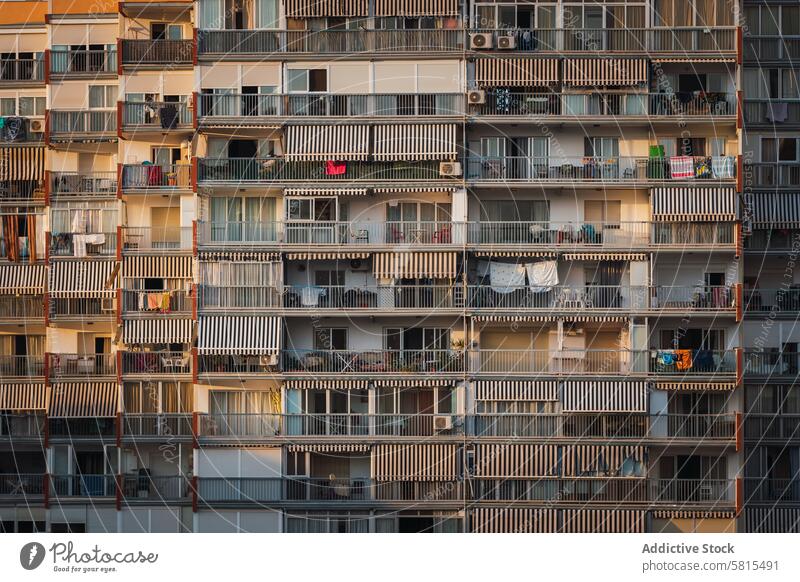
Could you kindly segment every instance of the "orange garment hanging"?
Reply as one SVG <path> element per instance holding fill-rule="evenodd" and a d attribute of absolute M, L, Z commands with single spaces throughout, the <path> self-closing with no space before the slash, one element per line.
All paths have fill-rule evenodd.
<path fill-rule="evenodd" d="M 692 354 L 691 350 L 679 349 L 675 350 L 676 360 L 676 369 L 680 371 L 685 371 L 691 369 L 693 364 L 692 359 Z"/>

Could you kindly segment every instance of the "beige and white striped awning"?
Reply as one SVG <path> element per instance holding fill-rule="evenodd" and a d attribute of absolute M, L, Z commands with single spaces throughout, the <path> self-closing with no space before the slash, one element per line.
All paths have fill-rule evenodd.
<path fill-rule="evenodd" d="M 478 444 L 474 447 L 476 451 L 475 462 L 475 476 L 485 478 L 504 478 L 513 477 L 520 478 L 551 477 L 558 476 L 559 446 L 550 444 L 541 445 L 509 443 L 493 443 L 489 444 Z"/>
<path fill-rule="evenodd" d="M 29 384 L 21 383 L 19 384 L 0 384 L 0 410 L 8 411 L 19 410 L 46 410 L 48 407 L 48 393 L 45 383 L 35 384 Z"/>
<path fill-rule="evenodd" d="M 124 321 L 123 330 L 123 343 L 128 345 L 141 344 L 164 344 L 181 343 L 185 344 L 192 343 L 194 338 L 194 323 L 192 319 L 178 319 L 158 318 L 156 319 L 140 319 Z"/>
<path fill-rule="evenodd" d="M 193 275 L 193 261 L 191 256 L 143 256 L 135 255 L 124 257 L 121 272 L 123 278 L 141 279 L 146 278 L 181 279 L 191 279 Z"/>
<path fill-rule="evenodd" d="M 604 473 L 618 473 L 622 467 L 624 461 L 629 458 L 641 463 L 645 463 L 645 447 L 637 445 L 567 445 L 562 448 L 562 467 L 564 476 L 579 476 L 587 474 Z"/>
<path fill-rule="evenodd" d="M 285 14 L 287 18 L 303 18 L 336 17 L 368 16 L 368 0 L 285 0 Z"/>
<path fill-rule="evenodd" d="M 367 252 L 329 251 L 331 252 L 300 252 L 286 253 L 286 260 L 339 260 L 368 259 L 371 253 Z"/>
<path fill-rule="evenodd" d="M 475 399 L 485 401 L 558 401 L 558 382 L 554 380 L 482 380 L 475 383 Z"/>
<path fill-rule="evenodd" d="M 45 173 L 45 148 L 41 146 L 8 146 L 0 148 L 0 181 L 15 180 L 39 181 L 44 179 Z"/>
<path fill-rule="evenodd" d="M 659 381 L 654 383 L 654 388 L 659 390 L 680 391 L 731 391 L 737 388 L 736 382 L 671 382 Z"/>
<path fill-rule="evenodd" d="M 287 389 L 301 390 L 312 389 L 339 390 L 366 390 L 369 386 L 369 381 L 361 379 L 292 379 L 284 381 L 283 387 Z"/>
<path fill-rule="evenodd" d="M 568 85 L 589 87 L 594 86 L 626 86 L 644 84 L 648 82 L 648 63 L 646 59 L 621 58 L 573 58 L 564 60 L 564 83 Z"/>
<path fill-rule="evenodd" d="M 344 196 L 363 196 L 368 194 L 367 188 L 287 188 L 283 190 L 286 197 L 295 196 L 316 196 L 321 197 Z"/>
<path fill-rule="evenodd" d="M 525 258 L 529 257 L 534 258 L 554 258 L 558 255 L 554 252 L 546 251 L 534 251 L 522 250 L 504 251 L 480 250 L 474 253 L 476 257 L 512 258 Z"/>
<path fill-rule="evenodd" d="M 671 222 L 686 221 L 700 221 L 704 222 L 733 221 L 737 220 L 736 195 L 734 187 L 716 186 L 709 187 L 664 187 L 654 188 L 651 195 L 651 201 L 652 217 L 654 221 L 667 221 Z"/>
<path fill-rule="evenodd" d="M 731 519 L 735 517 L 735 510 L 701 510 L 656 510 L 652 512 L 652 517 L 659 519 Z"/>
<path fill-rule="evenodd" d="M 111 260 L 99 260 L 93 259 L 80 261 L 52 261 L 49 268 L 50 272 L 49 293 L 52 297 L 90 297 L 94 298 L 103 297 L 113 297 L 115 293 L 115 286 L 116 262 Z"/>
<path fill-rule="evenodd" d="M 578 261 L 582 260 L 589 261 L 642 261 L 647 260 L 647 255 L 643 253 L 618 253 L 610 252 L 590 253 L 564 253 L 562 256 L 563 260 L 572 261 Z"/>
<path fill-rule="evenodd" d="M 267 316 L 208 316 L 200 317 L 198 323 L 198 352 L 202 354 L 275 355 L 279 353 L 282 342 L 283 318 Z"/>
<path fill-rule="evenodd" d="M 60 383 L 52 385 L 50 404 L 48 415 L 52 417 L 115 417 L 118 411 L 119 389 L 117 383 L 102 383 L 82 382 L 80 383 Z"/>
<path fill-rule="evenodd" d="M 590 323 L 594 322 L 613 323 L 625 323 L 629 321 L 629 316 L 621 315 L 570 315 L 559 318 L 566 322 L 577 323 Z"/>
<path fill-rule="evenodd" d="M 549 508 L 515 507 L 474 507 L 471 512 L 471 533 L 558 533 L 558 510 Z"/>
<path fill-rule="evenodd" d="M 369 158 L 370 144 L 370 126 L 366 125 L 294 125 L 286 127 L 286 159 L 298 161 L 319 161 L 338 160 L 342 161 L 365 160 Z"/>
<path fill-rule="evenodd" d="M 444 193 L 452 193 L 460 189 L 458 186 L 436 186 L 415 186 L 393 187 L 377 187 L 372 190 L 376 194 L 393 194 L 402 193 L 406 194 L 411 193 L 427 194 Z"/>
<path fill-rule="evenodd" d="M 646 511 L 637 509 L 563 509 L 562 514 L 562 533 L 645 533 Z"/>
<path fill-rule="evenodd" d="M 45 265 L 41 264 L 6 264 L 0 266 L 0 294 L 40 295 L 44 293 L 46 273 Z"/>
<path fill-rule="evenodd" d="M 564 382 L 562 396 L 563 412 L 647 412 L 647 382 L 615 381 L 606 381 L 578 380 Z"/>
<path fill-rule="evenodd" d="M 317 453 L 360 452 L 369 452 L 369 445 L 365 444 L 347 443 L 330 443 L 328 444 L 291 444 L 286 448 L 290 452 L 313 452 Z"/>
<path fill-rule="evenodd" d="M 388 481 L 411 480 L 418 481 L 452 480 L 458 477 L 458 450 L 455 444 L 380 444 L 373 447 L 372 476 L 375 480 Z"/>
<path fill-rule="evenodd" d="M 458 0 L 376 0 L 375 7 L 375 16 L 382 17 L 390 17 L 401 16 L 406 17 L 429 16 L 457 16 L 459 12 Z"/>
<path fill-rule="evenodd" d="M 372 381 L 374 387 L 379 388 L 405 387 L 430 388 L 434 387 L 451 386 L 454 384 L 453 380 L 443 379 L 422 379 L 404 378 L 402 379 L 377 379 Z"/>
<path fill-rule="evenodd" d="M 242 262 L 272 262 L 281 260 L 281 253 L 277 252 L 261 252 L 239 251 L 208 251 L 204 252 L 200 252 L 198 256 L 198 261 L 219 261 Z"/>
<path fill-rule="evenodd" d="M 759 192 L 751 194 L 752 206 L 752 226 L 756 229 L 795 229 L 800 228 L 800 192 Z"/>
<path fill-rule="evenodd" d="M 375 126 L 374 131 L 375 140 L 373 154 L 374 159 L 384 161 L 456 160 L 457 155 L 456 134 L 457 124 L 388 124 Z"/>
<path fill-rule="evenodd" d="M 697 56 L 695 57 L 670 57 L 656 58 L 652 59 L 653 63 L 736 63 L 736 57 L 709 57 Z"/>
<path fill-rule="evenodd" d="M 494 58 L 486 57 L 476 59 L 476 85 L 484 87 L 537 86 L 546 86 L 557 83 L 559 79 L 559 59 L 527 58 Z"/>
<path fill-rule="evenodd" d="M 395 252 L 393 253 L 376 253 L 373 262 L 373 271 L 376 278 L 416 279 L 421 278 L 453 279 L 456 274 L 456 252 Z"/>

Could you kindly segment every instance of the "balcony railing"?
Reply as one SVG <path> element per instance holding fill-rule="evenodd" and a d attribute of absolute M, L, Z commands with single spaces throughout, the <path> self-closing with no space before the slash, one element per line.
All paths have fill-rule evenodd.
<path fill-rule="evenodd" d="M 122 251 L 129 254 L 134 254 L 142 252 L 153 252 L 188 251 L 192 250 L 192 227 L 176 227 L 165 226 L 161 227 L 122 227 L 123 241 Z"/>
<path fill-rule="evenodd" d="M 83 234 L 69 233 L 56 233 L 51 233 L 50 255 L 59 257 L 115 256 L 117 249 L 117 232 Z"/>
<path fill-rule="evenodd" d="M 192 113 L 186 102 L 124 102 L 122 106 L 122 126 L 132 126 L 146 128 L 154 128 L 160 131 L 183 128 L 190 128 L 193 122 Z"/>
<path fill-rule="evenodd" d="M 192 302 L 190 294 L 184 290 L 158 291 L 135 290 L 121 289 L 122 299 L 122 309 L 124 315 L 138 315 L 157 317 L 161 314 L 177 313 L 181 314 L 192 313 Z"/>
<path fill-rule="evenodd" d="M 122 432 L 124 437 L 144 438 L 151 437 L 162 439 L 168 439 L 172 437 L 192 437 L 194 433 L 192 422 L 192 414 L 184 413 L 166 413 L 162 414 L 150 413 L 139 414 L 135 413 L 125 413 L 123 417 Z"/>
<path fill-rule="evenodd" d="M 116 137 L 116 112 L 104 110 L 86 110 L 74 111 L 52 110 L 49 112 L 50 118 L 50 131 L 53 136 L 71 135 L 112 134 Z"/>
<path fill-rule="evenodd" d="M 291 161 L 280 158 L 198 158 L 198 181 L 203 182 L 257 182 L 304 181 L 423 181 L 440 180 L 439 163 L 431 161 L 409 162 L 352 161 L 344 162 L 344 171 L 328 171 L 325 162 Z"/>
<path fill-rule="evenodd" d="M 219 309 L 223 310 L 234 309 L 253 309 L 278 308 L 284 305 L 283 294 L 279 288 L 264 286 L 257 287 L 249 286 L 213 286 L 205 285 L 198 288 L 198 309 Z"/>
<path fill-rule="evenodd" d="M 417 373 L 430 374 L 463 372 L 465 363 L 464 352 L 438 349 L 426 350 L 386 350 L 364 351 L 324 350 L 282 350 L 282 370 L 287 373 L 345 373 L 358 374 L 391 373 Z"/>
<path fill-rule="evenodd" d="M 44 375 L 44 355 L 0 355 L 0 379 L 38 377 Z"/>
<path fill-rule="evenodd" d="M 133 165 L 127 164 L 123 167 L 122 178 L 122 190 L 159 189 L 191 189 L 191 164 L 141 164 Z"/>
<path fill-rule="evenodd" d="M 191 64 L 193 59 L 193 40 L 147 39 L 122 39 L 122 64 L 127 65 L 172 65 Z"/>
<path fill-rule="evenodd" d="M 45 481 L 43 473 L 6 473 L 0 475 L 0 497 L 20 497 L 43 496 L 45 492 Z M 19 502 L 24 502 L 20 498 Z"/>
<path fill-rule="evenodd" d="M 753 187 L 786 187 L 795 186 L 800 183 L 800 163 L 794 162 L 780 162 L 776 163 L 766 162 L 751 162 L 745 164 L 743 170 L 745 175 L 744 179 L 746 184 Z"/>
<path fill-rule="evenodd" d="M 0 81 L 10 82 L 31 81 L 44 81 L 44 63 L 42 59 L 2 59 L 0 62 Z"/>
<path fill-rule="evenodd" d="M 228 56 L 244 54 L 309 53 L 329 54 L 371 52 L 451 52 L 464 50 L 464 30 L 426 29 L 378 30 L 332 30 L 316 31 L 294 30 L 286 31 L 257 29 L 243 30 L 206 30 L 198 30 L 198 54 L 203 55 Z"/>
<path fill-rule="evenodd" d="M 800 123 L 800 101 L 793 99 L 778 99 L 778 98 L 759 100 L 746 98 L 743 104 L 744 119 L 745 123 L 752 124 L 768 124 L 777 128 L 782 124 Z"/>
<path fill-rule="evenodd" d="M 13 439 L 30 438 L 38 438 L 43 436 L 46 420 L 43 412 L 25 412 L 17 413 L 5 412 L 0 417 L 0 438 L 9 438 Z"/>
<path fill-rule="evenodd" d="M 744 59 L 757 62 L 772 61 L 795 61 L 800 59 L 800 35 L 777 34 L 770 36 L 745 34 L 744 39 Z"/>
<path fill-rule="evenodd" d="M 749 313 L 773 313 L 777 314 L 785 312 L 794 316 L 794 312 L 800 311 L 800 288 L 788 287 L 783 289 L 769 289 L 765 288 L 749 289 L 745 289 L 743 298 L 745 311 Z"/>
<path fill-rule="evenodd" d="M 474 114 L 482 116 L 564 116 L 570 117 L 591 116 L 632 117 L 638 116 L 655 117 L 682 117 L 735 116 L 737 109 L 737 100 L 735 94 L 717 93 L 696 94 L 692 93 L 662 94 L 619 94 L 615 93 L 569 94 L 493 91 L 486 94 L 486 103 L 474 106 Z"/>
<path fill-rule="evenodd" d="M 110 439 L 114 437 L 116 433 L 115 423 L 116 419 L 112 417 L 48 417 L 48 433 L 51 439 L 70 441 L 76 439 Z"/>
<path fill-rule="evenodd" d="M 224 414 L 208 414 L 200 417 L 200 434 L 204 437 L 274 437 L 285 433 L 282 415 L 271 413 L 258 414 L 252 413 L 226 413 Z"/>
<path fill-rule="evenodd" d="M 796 377 L 800 368 L 800 353 L 791 351 L 782 351 L 778 348 L 765 348 L 762 350 L 752 350 L 746 349 L 744 352 L 744 372 L 749 375 L 775 377 Z"/>
<path fill-rule="evenodd" d="M 112 497 L 116 495 L 117 491 L 117 483 L 115 475 L 98 474 L 84 474 L 80 475 L 50 475 L 51 495 L 57 498 L 72 497 Z"/>
<path fill-rule="evenodd" d="M 689 311 L 714 311 L 734 308 L 735 293 L 733 288 L 728 286 L 709 286 L 700 287 L 674 286 L 656 286 L 651 289 L 650 305 L 652 309 Z"/>
<path fill-rule="evenodd" d="M 49 55 L 50 61 L 50 72 L 59 75 L 82 75 L 102 73 L 117 73 L 117 53 L 115 49 L 109 50 L 51 50 Z"/>
<path fill-rule="evenodd" d="M 96 195 L 107 196 L 116 195 L 117 187 L 117 172 L 93 172 L 89 173 L 67 172 L 51 172 L 51 189 L 50 193 L 52 197 L 86 196 Z"/>
<path fill-rule="evenodd" d="M 122 496 L 128 500 L 155 500 L 161 502 L 168 500 L 176 500 L 189 498 L 192 494 L 192 490 L 190 477 L 178 475 L 164 476 L 145 474 L 126 474 L 121 476 L 122 490 Z"/>
<path fill-rule="evenodd" d="M 467 179 L 475 181 L 500 182 L 631 182 L 677 180 L 733 180 L 735 172 L 735 159 L 731 157 L 681 157 L 669 158 L 623 157 L 604 158 L 590 157 L 538 157 L 507 156 L 503 157 L 472 157 L 467 160 Z"/>
<path fill-rule="evenodd" d="M 0 297 L 0 319 L 36 319 L 43 318 L 44 314 L 44 310 L 43 295 L 30 295 L 14 296 L 4 295 Z"/>
<path fill-rule="evenodd" d="M 464 94 L 435 94 L 313 94 L 199 94 L 199 116 L 212 119 L 219 117 L 255 117 L 296 116 L 315 117 L 392 116 L 426 117 L 435 116 L 456 116 L 464 114 Z"/>
<path fill-rule="evenodd" d="M 185 375 L 191 373 L 191 355 L 183 352 L 122 352 L 122 375 L 143 375 L 147 376 L 154 375 Z"/>
<path fill-rule="evenodd" d="M 530 245 L 569 247 L 600 246 L 606 248 L 621 248 L 644 247 L 648 246 L 650 227 L 650 223 L 644 221 L 609 223 L 597 222 L 591 223 L 543 221 L 484 221 L 476 223 L 468 223 L 468 239 L 469 244 Z"/>
<path fill-rule="evenodd" d="M 771 414 L 747 413 L 744 419 L 744 434 L 745 438 L 759 441 L 763 440 L 796 441 L 800 441 L 800 414 L 787 414 L 775 413 Z"/>
<path fill-rule="evenodd" d="M 54 319 L 62 318 L 63 319 L 91 317 L 97 319 L 101 317 L 109 319 L 115 316 L 115 310 L 113 297 L 104 298 L 95 298 L 75 297 L 71 298 L 51 297 L 49 300 L 50 311 L 49 316 Z"/>
<path fill-rule="evenodd" d="M 85 354 L 63 353 L 49 353 L 48 358 L 48 369 L 52 378 L 78 377 L 88 379 L 98 376 L 116 376 L 116 359 L 115 354 Z"/>
<path fill-rule="evenodd" d="M 745 250 L 755 253 L 771 252 L 783 252 L 794 249 L 797 244 L 800 244 L 800 230 L 779 228 L 765 229 L 758 228 L 753 230 L 750 234 L 744 238 L 744 246 Z"/>
<path fill-rule="evenodd" d="M 733 246 L 736 241 L 736 223 L 728 222 L 654 222 L 651 226 L 651 244 L 655 246 L 674 246 L 683 248 L 697 246 L 705 247 L 724 246 Z"/>
<path fill-rule="evenodd" d="M 745 487 L 745 502 L 761 502 L 794 503 L 800 502 L 800 478 L 791 479 L 785 478 L 758 477 L 760 478 L 746 478 L 744 483 Z"/>
<path fill-rule="evenodd" d="M 348 286 L 290 286 L 284 288 L 283 306 L 290 309 L 323 309 L 327 308 L 342 309 L 448 309 L 464 307 L 464 289 L 458 286 L 438 285 L 425 286 L 421 285 L 377 286 L 379 285 L 358 287 Z"/>

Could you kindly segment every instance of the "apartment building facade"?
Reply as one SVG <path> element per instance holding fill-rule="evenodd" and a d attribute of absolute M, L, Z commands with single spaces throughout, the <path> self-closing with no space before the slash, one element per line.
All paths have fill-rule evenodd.
<path fill-rule="evenodd" d="M 103 3 L 48 0 L 0 16 L 2 275 L 0 282 L 0 514 L 3 531 L 296 532 L 520 532 L 797 531 L 800 523 L 797 429 L 794 250 L 797 176 L 795 72 L 790 68 L 798 10 L 790 5 L 704 0 L 509 2 L 450 0 L 217 0 Z"/>

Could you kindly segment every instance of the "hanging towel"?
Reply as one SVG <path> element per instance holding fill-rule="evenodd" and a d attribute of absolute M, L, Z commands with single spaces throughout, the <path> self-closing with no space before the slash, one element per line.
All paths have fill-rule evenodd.
<path fill-rule="evenodd" d="M 788 116 L 788 102 L 769 102 L 767 110 L 767 120 L 777 123 L 781 123 L 785 122 Z"/>
<path fill-rule="evenodd" d="M 158 310 L 161 305 L 161 293 L 147 293 L 147 310 Z"/>
<path fill-rule="evenodd" d="M 657 354 L 657 360 L 660 365 L 665 366 L 670 366 L 675 364 L 676 360 L 676 353 L 672 350 L 660 350 Z"/>
<path fill-rule="evenodd" d="M 317 287 L 304 287 L 301 291 L 301 305 L 307 307 L 317 306 L 319 302 L 319 297 L 324 296 L 326 292 L 325 288 Z"/>
<path fill-rule="evenodd" d="M 339 162 L 330 160 L 325 162 L 325 175 L 331 176 L 334 175 L 342 175 L 346 173 L 346 162 Z"/>
<path fill-rule="evenodd" d="M 694 177 L 694 166 L 692 157 L 688 156 L 674 156 L 669 158 L 671 177 L 674 179 L 685 179 Z"/>
<path fill-rule="evenodd" d="M 525 269 L 524 265 L 491 262 L 489 265 L 491 288 L 496 292 L 502 294 L 507 294 L 525 286 Z"/>
<path fill-rule="evenodd" d="M 538 293 L 550 291 L 555 286 L 559 283 L 557 268 L 557 261 L 542 261 L 535 263 L 530 263 L 525 265 L 525 269 L 527 274 L 531 292 Z"/>
<path fill-rule="evenodd" d="M 140 311 L 144 311 L 145 309 L 145 300 L 146 294 L 144 293 L 139 293 L 138 296 L 138 310 Z"/>
<path fill-rule="evenodd" d="M 171 292 L 165 292 L 161 294 L 160 312 L 166 313 L 170 311 L 170 304 Z"/>
<path fill-rule="evenodd" d="M 71 228 L 71 232 L 75 234 L 82 234 L 86 233 L 87 223 L 87 218 L 85 210 L 79 209 L 74 212 L 72 222 Z"/>
<path fill-rule="evenodd" d="M 712 158 L 712 173 L 715 178 L 733 178 L 734 174 L 734 158 L 730 156 L 716 156 Z"/>
<path fill-rule="evenodd" d="M 692 354 L 691 350 L 682 349 L 678 350 L 675 350 L 676 362 L 676 366 L 677 370 L 682 371 L 688 370 L 692 368 Z"/>

